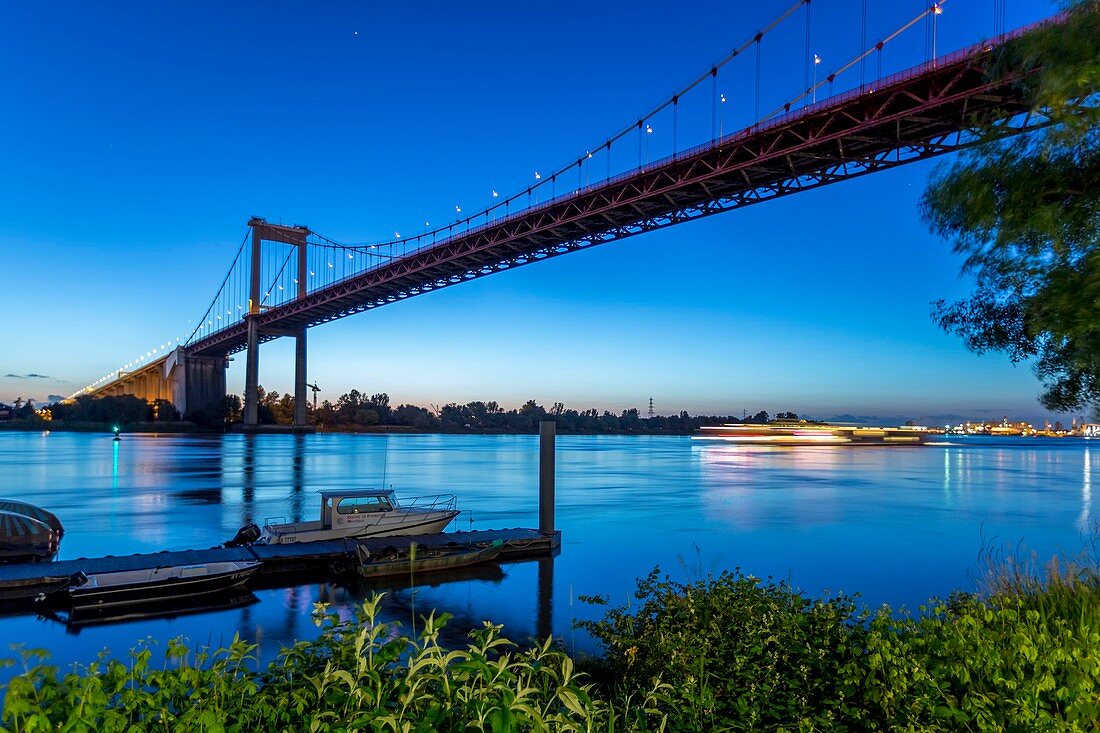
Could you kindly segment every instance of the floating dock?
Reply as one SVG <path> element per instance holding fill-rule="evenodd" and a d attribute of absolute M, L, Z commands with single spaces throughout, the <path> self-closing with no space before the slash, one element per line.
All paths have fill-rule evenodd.
<path fill-rule="evenodd" d="M 282 584 L 301 584 L 330 580 L 346 574 L 360 564 L 363 555 L 410 559 L 412 545 L 428 549 L 483 549 L 498 543 L 502 548 L 494 563 L 553 557 L 560 551 L 561 533 L 555 527 L 555 456 L 556 426 L 550 420 L 540 422 L 539 500 L 539 530 L 523 528 L 445 532 L 430 534 L 374 537 L 281 544 L 257 544 L 229 548 L 221 546 L 203 550 L 170 551 L 43 562 L 0 564 L 0 614 L 25 612 L 35 606 L 34 600 L 40 595 L 64 587 L 77 572 L 87 575 L 234 561 L 260 561 L 259 569 L 249 580 L 249 587 L 276 587 Z"/>
<path fill-rule="evenodd" d="M 256 545 L 233 548 L 216 547 L 203 550 L 168 551 L 122 556 L 109 556 L 46 562 L 0 565 L 0 600 L 32 599 L 41 592 L 55 589 L 75 573 L 93 574 L 229 561 L 261 561 L 258 577 L 320 570 L 327 577 L 336 563 L 347 563 L 349 567 L 358 563 L 358 547 L 362 546 L 375 555 L 391 549 L 406 555 L 413 544 L 427 548 L 485 548 L 499 541 L 503 546 L 498 561 L 518 560 L 552 556 L 560 549 L 561 531 L 543 533 L 533 529 L 514 528 L 510 529 L 464 531 L 433 534 L 335 540 L 275 545 Z"/>

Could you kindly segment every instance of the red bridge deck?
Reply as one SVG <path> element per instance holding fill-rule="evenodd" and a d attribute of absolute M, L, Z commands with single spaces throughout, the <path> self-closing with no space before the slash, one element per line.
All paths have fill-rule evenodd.
<path fill-rule="evenodd" d="M 786 115 L 477 228 L 411 253 L 256 315 L 263 339 L 275 338 L 275 332 L 319 324 L 478 277 L 603 243 L 953 151 L 977 142 L 980 123 L 998 123 L 1005 135 L 1045 125 L 1044 118 L 1029 115 L 1017 82 L 1028 70 L 992 78 L 989 72 L 995 55 L 990 47 L 975 47 Z M 246 347 L 247 324 L 243 320 L 192 344 L 188 352 L 202 356 L 228 355 Z"/>

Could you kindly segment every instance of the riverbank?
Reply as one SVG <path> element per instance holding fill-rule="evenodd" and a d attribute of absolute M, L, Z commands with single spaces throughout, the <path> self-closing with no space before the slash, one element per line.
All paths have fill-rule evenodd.
<path fill-rule="evenodd" d="M 7 431 L 41 432 L 45 430 L 63 432 L 90 432 L 113 433 L 116 426 L 124 433 L 216 434 L 240 432 L 240 424 L 229 424 L 223 432 L 184 421 L 125 423 L 24 420 L 0 421 L 0 432 Z M 537 426 L 529 429 L 485 428 L 464 427 L 460 428 L 419 428 L 401 425 L 309 425 L 316 433 L 342 434 L 442 435 L 534 435 L 538 433 Z M 690 435 L 692 432 L 677 432 L 660 429 L 604 430 L 587 430 L 563 429 L 559 426 L 558 433 L 562 435 Z M 288 424 L 262 424 L 259 431 L 272 433 L 291 432 L 292 426 Z"/>
<path fill-rule="evenodd" d="M 931 731 L 1088 730 L 1100 714 L 1100 586 L 1095 572 L 1063 569 L 1041 581 L 1026 580 L 983 597 L 958 594 L 913 616 L 860 608 L 853 597 L 810 599 L 785 584 L 728 572 L 684 585 L 653 574 L 638 583 L 637 602 L 609 611 L 603 620 L 585 625 L 604 645 L 598 657 L 573 659 L 552 639 L 520 649 L 488 621 L 461 649 L 446 648 L 439 639 L 449 614 L 431 613 L 415 621 L 412 635 L 378 620 L 379 595 L 365 602 L 353 620 L 317 607 L 313 619 L 323 630 L 316 640 L 296 643 L 260 670 L 249 661 L 254 647 L 238 639 L 223 649 L 190 648 L 181 640 L 170 641 L 161 653 L 139 641 L 125 660 L 103 658 L 63 675 L 33 651 L 21 652 L 25 671 L 8 683 L 1 720 L 8 730 L 58 729 L 109 730 L 166 728 L 196 730 L 469 730 L 608 730 L 643 731 L 775 730 Z"/>
<path fill-rule="evenodd" d="M 163 421 L 127 423 L 67 421 L 47 421 L 37 419 L 33 420 L 13 420 L 0 422 L 0 432 L 38 432 L 47 431 L 114 434 L 116 427 L 127 433 L 163 433 L 167 434 L 208 433 L 215 432 L 186 421 Z"/>

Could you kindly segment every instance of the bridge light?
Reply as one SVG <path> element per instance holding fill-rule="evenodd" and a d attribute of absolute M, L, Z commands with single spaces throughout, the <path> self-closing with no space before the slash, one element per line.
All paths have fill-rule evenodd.
<path fill-rule="evenodd" d="M 648 134 L 653 133 L 653 128 L 649 125 L 647 123 L 646 128 L 647 135 Z"/>
<path fill-rule="evenodd" d="M 942 14 L 942 8 L 940 4 L 938 3 L 934 3 L 932 7 L 933 13 L 937 15 Z"/>
<path fill-rule="evenodd" d="M 541 179 L 541 176 L 539 172 L 537 171 L 536 170 L 534 176 L 536 181 Z"/>
<path fill-rule="evenodd" d="M 395 230 L 394 235 L 396 239 L 400 239 L 401 237 L 401 236 L 398 231 L 397 233 Z"/>
<path fill-rule="evenodd" d="M 493 191 L 492 189 L 492 197 L 495 198 L 499 196 L 498 192 L 494 189 Z"/>
<path fill-rule="evenodd" d="M 814 63 L 815 65 L 820 64 L 822 60 L 819 56 L 819 55 L 815 53 L 814 56 Z"/>

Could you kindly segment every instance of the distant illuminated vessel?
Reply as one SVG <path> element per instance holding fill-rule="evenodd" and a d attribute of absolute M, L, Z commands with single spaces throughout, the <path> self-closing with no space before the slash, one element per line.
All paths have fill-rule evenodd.
<path fill-rule="evenodd" d="M 731 443 L 746 444 L 810 445 L 909 445 L 924 444 L 933 432 L 925 427 L 882 427 L 850 426 L 804 421 L 780 421 L 763 424 L 731 424 L 703 427 L 696 432 L 695 438 L 720 440 Z"/>

